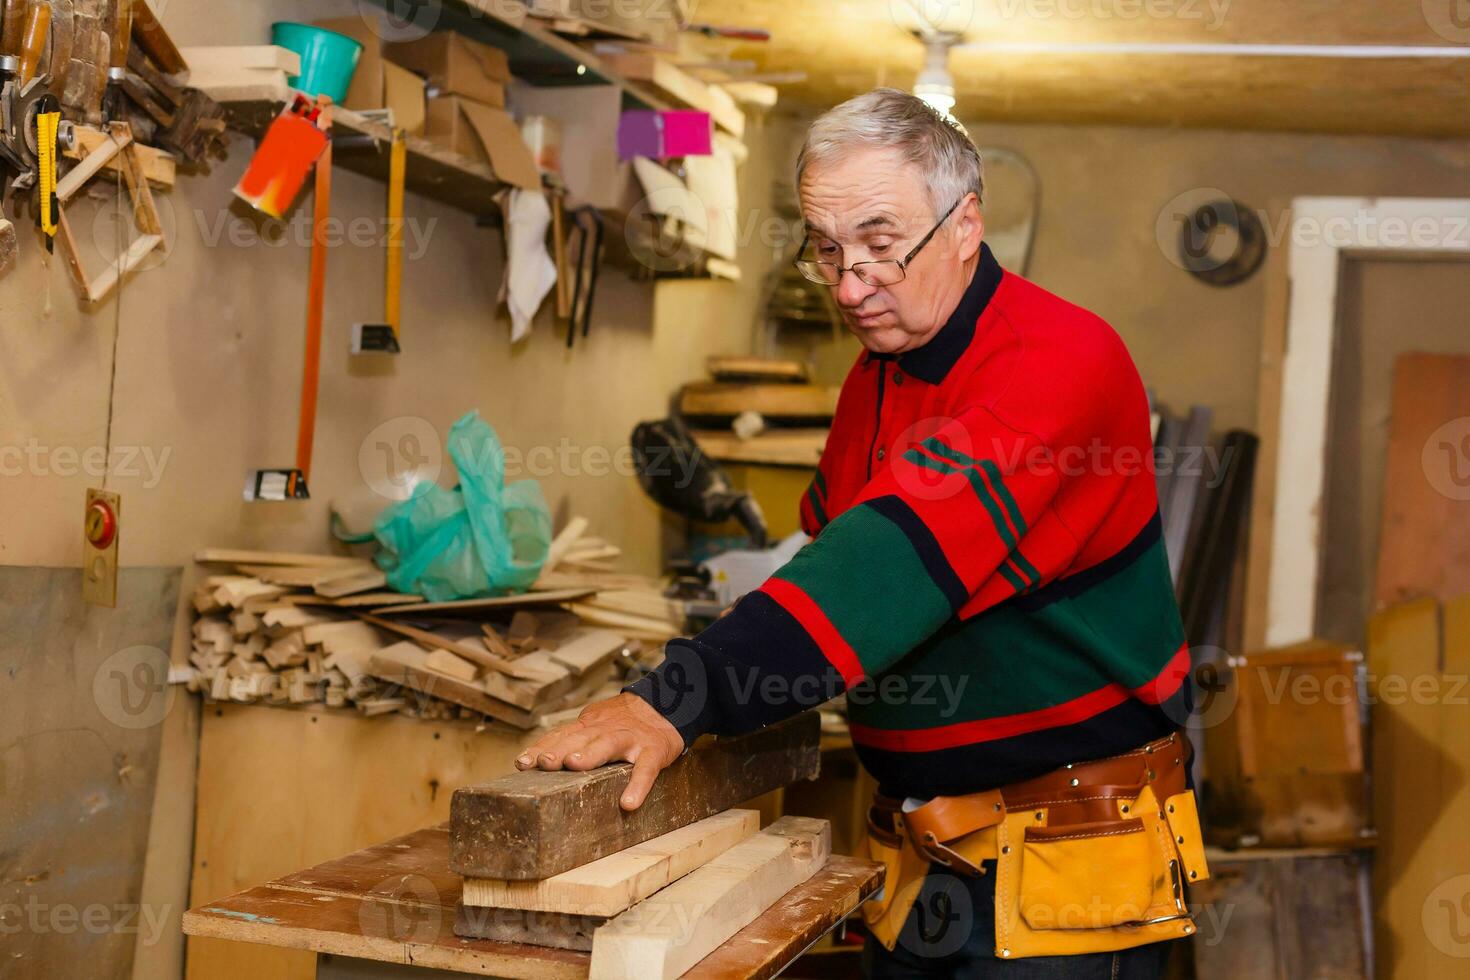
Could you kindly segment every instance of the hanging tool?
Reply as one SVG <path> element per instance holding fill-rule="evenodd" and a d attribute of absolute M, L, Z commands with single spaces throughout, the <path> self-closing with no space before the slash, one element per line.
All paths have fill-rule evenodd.
<path fill-rule="evenodd" d="M 330 214 L 331 169 L 332 159 L 330 138 L 331 118 L 330 101 L 321 96 L 309 112 L 299 105 L 307 100 L 298 96 L 296 105 L 287 109 L 272 125 L 266 139 L 284 122 L 290 127 L 277 149 L 281 155 L 274 159 L 261 160 L 267 144 L 264 139 L 236 193 L 250 200 L 242 191 L 257 165 L 284 161 L 291 169 L 297 166 L 306 143 L 316 142 L 299 130 L 299 124 L 307 124 L 320 133 L 320 147 L 315 156 L 315 173 L 312 242 L 308 286 L 305 346 L 295 466 L 290 468 L 258 470 L 248 473 L 243 497 L 248 501 L 308 500 L 308 483 L 311 467 L 319 379 L 328 225 Z M 264 203 L 278 187 L 271 181 L 280 173 L 265 165 L 247 189 L 258 192 L 256 206 L 264 209 Z M 297 187 L 306 175 L 302 172 L 297 178 Z M 278 194 L 273 203 L 281 203 Z"/>
<path fill-rule="evenodd" d="M 56 194 L 57 179 L 57 156 L 56 152 L 61 118 L 59 102 L 54 95 L 49 95 L 39 104 L 36 116 L 37 138 L 37 181 L 38 195 L 37 220 L 44 237 L 48 253 L 54 252 L 55 237 L 59 226 L 61 201 Z"/>
<path fill-rule="evenodd" d="M 577 257 L 570 303 L 566 346 L 571 349 L 580 324 L 580 334 L 584 339 L 588 336 L 592 309 L 603 248 L 604 220 L 599 210 L 587 204 L 569 212 L 573 225 L 572 233 L 577 243 Z"/>
<path fill-rule="evenodd" d="M 570 293 L 568 288 L 567 261 L 567 242 L 565 224 L 565 190 L 558 181 L 548 179 L 549 197 L 552 215 L 553 260 L 556 268 L 556 277 L 554 287 L 554 314 L 557 319 L 567 319 L 570 315 Z"/>
<path fill-rule="evenodd" d="M 17 81 L 23 87 L 34 77 L 46 47 L 51 19 L 51 7 L 43 1 L 33 2 L 28 9 L 23 29 Z"/>
<path fill-rule="evenodd" d="M 111 0 L 114 14 L 110 39 L 110 57 L 103 106 L 103 120 L 121 118 L 124 110 L 123 91 L 132 39 L 133 9 L 133 0 Z"/>
<path fill-rule="evenodd" d="M 358 323 L 353 325 L 350 351 L 354 354 L 397 354 L 401 351 L 400 332 L 404 194 L 407 162 L 406 139 L 403 130 L 394 128 L 389 171 L 386 251 L 384 323 Z"/>

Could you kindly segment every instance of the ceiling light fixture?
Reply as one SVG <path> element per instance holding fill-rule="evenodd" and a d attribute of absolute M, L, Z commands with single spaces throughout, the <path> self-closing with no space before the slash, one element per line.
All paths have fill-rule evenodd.
<path fill-rule="evenodd" d="M 950 120 L 954 120 L 953 111 L 956 104 L 956 98 L 954 82 L 948 66 L 950 48 L 959 38 L 955 34 L 935 34 L 925 40 L 925 65 L 916 78 L 913 94 Z"/>

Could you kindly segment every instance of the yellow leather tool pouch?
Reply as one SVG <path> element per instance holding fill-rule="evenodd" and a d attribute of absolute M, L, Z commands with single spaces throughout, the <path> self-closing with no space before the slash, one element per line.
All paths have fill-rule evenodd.
<path fill-rule="evenodd" d="M 863 918 L 871 933 L 889 950 L 893 949 L 930 867 L 929 860 L 919 855 L 905 833 L 895 843 L 874 833 L 870 828 L 867 838 L 868 859 L 884 864 L 885 876 L 881 895 L 866 902 L 862 907 Z M 901 818 L 894 821 L 902 828 Z"/>
<path fill-rule="evenodd" d="M 1009 812 L 998 830 L 996 895 L 996 956 L 1006 958 L 1110 952 L 1192 934 L 1195 929 L 1182 896 L 1185 873 L 1173 837 L 1199 837 L 1198 825 L 1183 827 L 1193 816 L 1175 802 L 1174 814 L 1163 814 L 1151 788 L 1143 788 L 1136 799 L 1118 801 L 1119 819 L 1051 827 L 1029 812 Z M 1181 834 L 1174 834 L 1165 816 L 1179 819 Z"/>
<path fill-rule="evenodd" d="M 1157 864 L 1157 845 L 1146 832 L 1142 819 L 1078 824 L 1060 827 L 1026 827 L 1023 837 L 1019 898 L 1021 918 L 1032 929 L 1101 929 L 1141 921 L 1153 901 L 1153 869 Z"/>

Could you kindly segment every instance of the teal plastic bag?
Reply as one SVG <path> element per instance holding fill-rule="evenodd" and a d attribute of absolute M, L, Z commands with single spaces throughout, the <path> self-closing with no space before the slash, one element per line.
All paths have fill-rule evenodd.
<path fill-rule="evenodd" d="M 459 475 L 460 485 L 450 491 L 432 482 L 420 485 L 410 498 L 387 507 L 374 523 L 374 534 L 382 547 L 376 558 L 391 588 L 438 601 L 523 591 L 535 581 L 547 557 L 551 538 L 551 516 L 538 483 L 528 479 L 505 485 L 505 455 L 494 430 L 472 410 L 450 428 L 446 447 Z"/>

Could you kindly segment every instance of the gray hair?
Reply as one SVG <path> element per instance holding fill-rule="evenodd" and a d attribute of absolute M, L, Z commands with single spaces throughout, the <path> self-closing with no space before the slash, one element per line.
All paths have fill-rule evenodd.
<path fill-rule="evenodd" d="M 917 165 L 929 187 L 930 202 L 937 217 L 966 194 L 973 192 L 980 201 L 983 190 L 983 168 L 978 149 L 962 128 L 914 95 L 892 88 L 879 88 L 845 101 L 819 116 L 810 128 L 797 160 L 796 177 L 798 188 L 808 167 L 825 165 L 853 148 L 888 148 L 900 150 L 905 161 Z"/>

